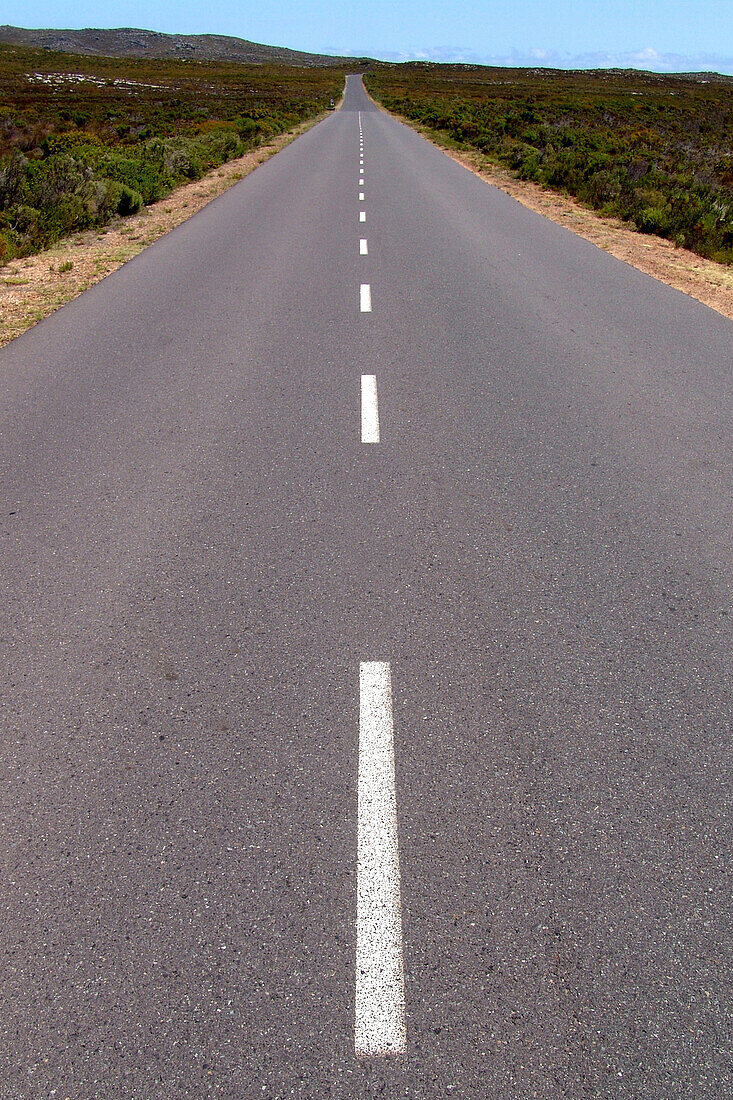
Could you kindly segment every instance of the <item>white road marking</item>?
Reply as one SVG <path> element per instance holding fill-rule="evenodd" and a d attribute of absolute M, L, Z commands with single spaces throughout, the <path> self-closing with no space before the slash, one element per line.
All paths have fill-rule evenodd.
<path fill-rule="evenodd" d="M 360 201 L 364 201 L 365 197 L 364 192 L 360 192 L 359 195 L 359 199 Z"/>
<path fill-rule="evenodd" d="M 360 289 L 360 304 L 361 312 L 372 312 L 371 295 L 370 284 L 361 284 Z"/>
<path fill-rule="evenodd" d="M 360 255 L 368 255 L 368 248 L 367 239 L 360 239 Z"/>
<path fill-rule="evenodd" d="M 364 211 L 360 211 L 360 219 L 359 217 L 360 222 L 366 222 L 366 212 Z"/>
<path fill-rule="evenodd" d="M 361 375 L 361 443 L 379 443 L 380 439 L 376 375 Z"/>
<path fill-rule="evenodd" d="M 406 1033 L 399 860 L 395 780 L 391 676 L 389 662 L 362 662 L 360 668 L 360 717 L 358 783 L 358 840 L 355 1018 L 355 1054 L 366 1057 L 405 1053 Z"/>

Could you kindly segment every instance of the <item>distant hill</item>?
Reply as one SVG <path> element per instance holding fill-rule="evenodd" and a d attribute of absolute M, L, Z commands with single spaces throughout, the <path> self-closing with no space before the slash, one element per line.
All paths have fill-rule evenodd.
<path fill-rule="evenodd" d="M 199 61 L 227 61 L 254 64 L 281 64 L 299 66 L 337 66 L 365 64 L 369 60 L 306 53 L 281 47 L 263 45 L 234 37 L 207 34 L 197 35 L 168 34 L 132 28 L 67 30 L 43 29 L 25 29 L 2 24 L 0 28 L 0 42 L 13 45 L 86 55 L 112 57 L 132 57 L 152 59 L 187 59 Z"/>

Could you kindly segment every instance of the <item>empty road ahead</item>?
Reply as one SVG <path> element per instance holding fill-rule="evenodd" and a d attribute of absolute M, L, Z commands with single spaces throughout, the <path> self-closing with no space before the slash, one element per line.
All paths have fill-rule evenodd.
<path fill-rule="evenodd" d="M 5 1100 L 453 1097 L 491 1100 L 720 1100 L 733 1095 L 730 1055 L 730 814 L 733 324 L 496 192 L 375 107 L 353 76 L 342 107 L 188 222 L 0 353 L 0 959 L 0 1097 Z"/>

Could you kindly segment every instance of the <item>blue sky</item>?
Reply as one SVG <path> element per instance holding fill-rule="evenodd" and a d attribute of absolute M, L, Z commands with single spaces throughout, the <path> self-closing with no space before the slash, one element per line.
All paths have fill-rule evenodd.
<path fill-rule="evenodd" d="M 179 33 L 220 33 L 308 51 L 373 56 L 389 60 L 425 59 L 568 67 L 622 66 L 667 71 L 712 69 L 733 75 L 733 0 L 467 0 L 452 7 L 439 0 L 357 3 L 352 0 L 270 0 L 266 2 L 210 0 L 204 5 L 187 0 L 118 0 L 113 4 L 94 0 L 2 0 L 1 21 L 20 26 L 67 28 L 129 26 Z"/>

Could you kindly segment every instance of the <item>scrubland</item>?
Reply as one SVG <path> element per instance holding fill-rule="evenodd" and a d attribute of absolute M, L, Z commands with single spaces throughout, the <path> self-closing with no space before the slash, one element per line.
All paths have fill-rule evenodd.
<path fill-rule="evenodd" d="M 320 113 L 343 89 L 344 73 L 336 68 L 301 68 L 273 65 L 87 57 L 0 44 L 0 264 L 39 252 L 71 233 L 104 225 L 120 215 L 131 215 L 165 197 L 178 186 L 246 153 Z"/>
<path fill-rule="evenodd" d="M 654 234 L 703 257 L 725 264 L 733 264 L 733 78 L 704 74 L 669 76 L 626 71 L 571 72 L 418 64 L 374 67 L 364 78 L 368 90 L 385 108 L 427 128 L 447 143 L 480 152 L 520 177 L 572 196 L 605 215 L 613 216 L 646 234 Z"/>

